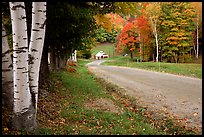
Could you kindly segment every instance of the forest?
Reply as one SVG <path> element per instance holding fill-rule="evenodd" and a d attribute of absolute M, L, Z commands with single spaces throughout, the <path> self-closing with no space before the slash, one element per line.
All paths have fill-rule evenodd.
<path fill-rule="evenodd" d="M 2 107 L 8 107 L 13 116 L 11 122 L 12 127 L 15 129 L 34 130 L 37 126 L 36 121 L 38 104 L 38 91 L 41 83 L 45 83 L 50 71 L 56 71 L 64 68 L 67 64 L 67 60 L 72 60 L 73 53 L 79 52 L 81 58 L 91 58 L 91 50 L 98 43 L 109 42 L 114 43 L 116 52 L 122 55 L 126 53 L 130 55 L 130 59 L 133 61 L 138 58 L 141 62 L 146 62 L 150 61 L 157 62 L 182 63 L 198 63 L 202 56 L 202 2 L 62 2 L 2 2 L 2 95 Z"/>

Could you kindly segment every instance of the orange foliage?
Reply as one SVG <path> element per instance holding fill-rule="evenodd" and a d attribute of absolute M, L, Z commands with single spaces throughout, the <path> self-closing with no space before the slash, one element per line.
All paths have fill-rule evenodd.
<path fill-rule="evenodd" d="M 72 61 L 68 61 L 67 64 L 69 66 L 77 66 L 77 64 L 76 63 Z"/>

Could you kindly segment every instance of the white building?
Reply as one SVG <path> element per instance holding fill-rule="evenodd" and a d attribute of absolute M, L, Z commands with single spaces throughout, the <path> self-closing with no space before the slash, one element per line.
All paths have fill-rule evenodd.
<path fill-rule="evenodd" d="M 99 59 L 104 58 L 109 58 L 109 56 L 103 51 L 99 51 L 95 56 L 95 58 L 99 60 Z"/>

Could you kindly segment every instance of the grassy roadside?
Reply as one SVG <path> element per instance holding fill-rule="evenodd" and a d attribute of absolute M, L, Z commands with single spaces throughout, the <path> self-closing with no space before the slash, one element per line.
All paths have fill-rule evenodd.
<path fill-rule="evenodd" d="M 50 84 L 49 92 L 45 95 L 46 88 L 40 90 L 37 119 L 38 119 L 38 128 L 35 132 L 27 133 L 20 131 L 11 132 L 7 131 L 3 134 L 12 134 L 45 135 L 118 135 L 166 135 L 180 135 L 199 134 L 193 130 L 179 125 L 179 123 L 175 123 L 174 119 L 168 118 L 152 118 L 150 113 L 146 112 L 145 108 L 138 106 L 136 100 L 127 96 L 120 94 L 123 90 L 116 86 L 106 82 L 102 79 L 95 78 L 95 75 L 91 74 L 84 65 L 90 61 L 87 60 L 80 60 L 76 68 L 76 73 L 73 73 L 65 71 L 59 71 L 51 74 L 49 78 Z M 94 101 L 98 101 L 104 99 L 109 102 L 100 102 L 94 106 Z M 119 110 L 114 112 L 114 109 Z M 107 106 L 113 106 L 108 108 Z"/>
<path fill-rule="evenodd" d="M 97 79 L 93 74 L 91 74 L 84 65 L 89 61 L 84 60 L 80 60 L 78 66 L 75 68 L 77 69 L 76 73 L 70 73 L 66 71 L 61 71 L 54 73 L 50 77 L 51 83 L 51 87 L 49 95 L 45 98 L 39 98 L 39 105 L 38 114 L 39 128 L 32 134 L 65 135 L 63 134 L 70 135 L 74 134 L 85 135 L 93 135 L 120 134 L 127 135 L 125 134 L 146 135 L 155 135 L 178 134 L 197 134 L 190 129 L 185 128 L 174 122 L 170 119 L 154 121 L 146 111 L 145 113 L 145 109 L 134 104 L 135 100 L 130 98 L 126 96 L 121 95 L 117 90 L 122 90 L 115 86 L 108 83 L 101 79 Z M 96 106 L 94 107 L 86 107 L 85 103 L 86 104 L 92 102 L 93 105 L 95 100 L 105 99 L 111 101 L 115 106 L 115 108 L 120 108 L 118 112 L 113 112 L 109 109 L 115 109 L 113 108 L 104 108 L 107 104 L 99 106 L 99 110 Z"/>
<path fill-rule="evenodd" d="M 167 63 L 159 62 L 161 63 L 151 62 L 132 62 L 129 60 L 129 56 L 123 57 L 125 56 L 117 56 L 107 59 L 113 61 L 109 61 L 102 63 L 102 65 L 106 65 L 121 66 L 136 68 L 148 70 L 160 72 L 175 74 L 180 75 L 192 77 L 199 78 L 201 79 L 202 77 L 202 64 L 195 64 L 181 63 L 175 64 L 177 63 Z"/>

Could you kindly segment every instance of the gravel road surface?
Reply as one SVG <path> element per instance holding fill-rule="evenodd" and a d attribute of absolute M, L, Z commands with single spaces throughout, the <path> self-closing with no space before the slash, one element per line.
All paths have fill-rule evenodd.
<path fill-rule="evenodd" d="M 186 118 L 186 125 L 191 127 L 193 126 L 198 127 L 202 130 L 202 79 L 193 78 L 164 73 L 150 71 L 133 68 L 99 65 L 105 60 L 97 60 L 87 64 L 87 68 L 99 77 L 103 78 L 110 82 L 111 82 L 127 90 L 126 94 L 136 98 L 141 105 L 149 107 L 147 109 L 152 109 L 159 113 L 159 110 L 163 110 L 163 112 L 168 111 L 168 112 L 181 118 Z"/>

